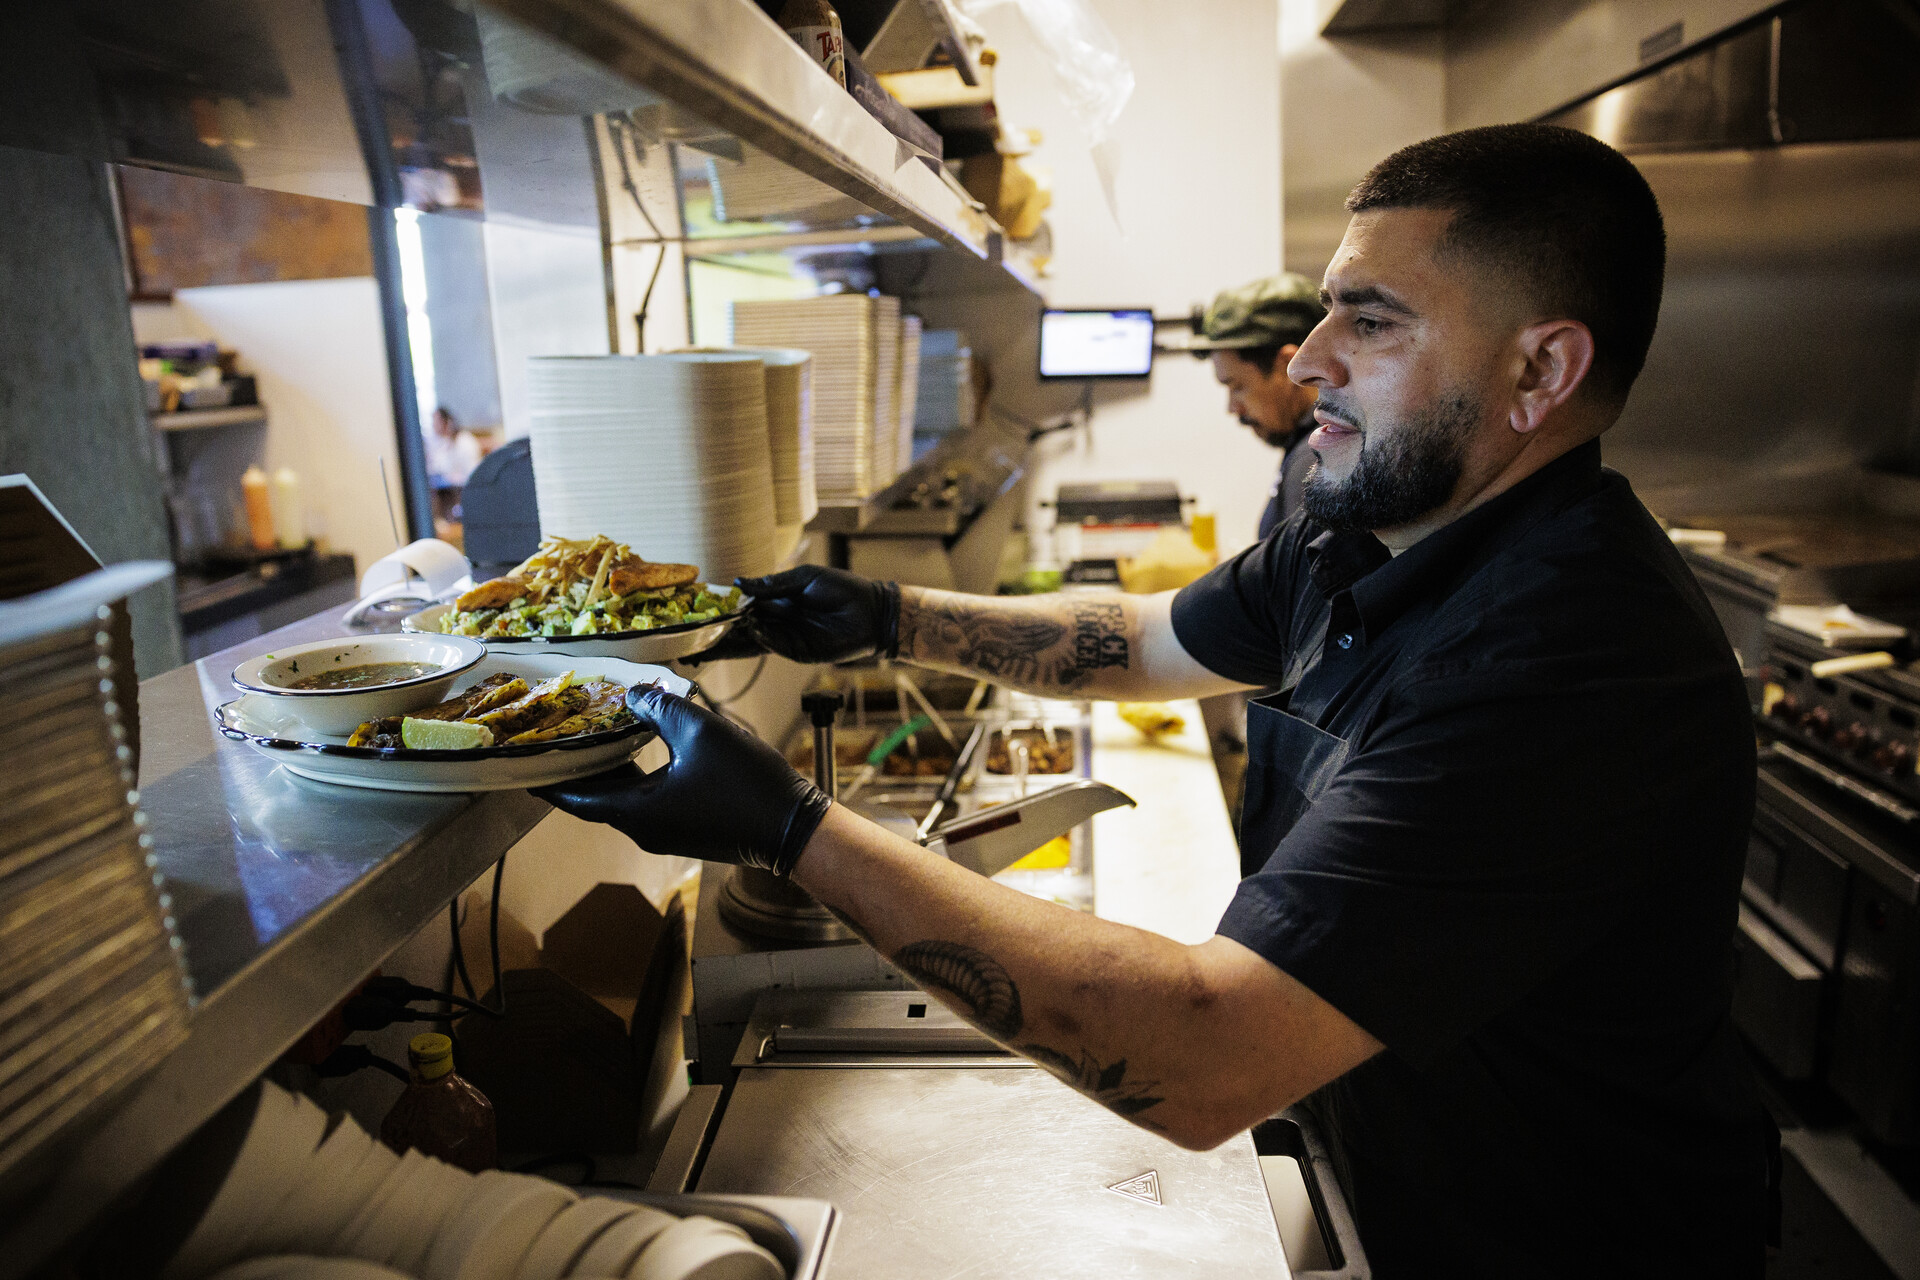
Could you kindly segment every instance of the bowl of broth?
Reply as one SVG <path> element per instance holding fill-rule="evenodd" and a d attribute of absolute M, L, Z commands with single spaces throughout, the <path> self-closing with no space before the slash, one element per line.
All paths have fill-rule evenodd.
<path fill-rule="evenodd" d="M 290 714 L 318 734 L 344 737 L 366 721 L 444 702 L 458 678 L 486 658 L 486 645 L 470 637 L 388 634 L 324 640 L 286 647 L 251 658 L 234 669 L 230 680 L 237 688 L 271 699 L 276 709 Z"/>

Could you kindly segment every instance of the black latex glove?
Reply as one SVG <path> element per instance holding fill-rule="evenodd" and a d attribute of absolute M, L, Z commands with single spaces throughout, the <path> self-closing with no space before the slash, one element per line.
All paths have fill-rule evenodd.
<path fill-rule="evenodd" d="M 766 577 L 736 580 L 736 585 L 755 601 L 751 622 L 758 637 L 774 652 L 799 663 L 836 663 L 878 654 L 890 658 L 897 657 L 899 640 L 900 589 L 896 583 L 873 581 L 844 571 L 808 565 Z"/>
<path fill-rule="evenodd" d="M 626 705 L 641 722 L 654 727 L 671 752 L 671 762 L 649 775 L 632 762 L 589 777 L 535 789 L 532 793 L 573 816 L 611 825 L 650 852 L 744 865 L 786 877 L 831 805 L 827 796 L 790 766 L 777 750 L 728 720 L 658 688 L 649 685 L 629 691 Z"/>

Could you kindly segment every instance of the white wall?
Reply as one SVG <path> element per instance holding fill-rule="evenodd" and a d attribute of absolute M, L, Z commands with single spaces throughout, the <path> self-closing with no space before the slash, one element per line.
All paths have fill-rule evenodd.
<path fill-rule="evenodd" d="M 377 287 L 371 277 L 203 287 L 178 291 L 171 304 L 134 304 L 132 329 L 140 343 L 177 339 L 212 340 L 239 353 L 242 371 L 254 373 L 269 416 L 265 461 L 270 468 L 289 466 L 303 477 L 311 531 L 334 549 L 352 554 L 360 571 L 395 548 L 388 508 L 382 497 L 379 463 L 383 457 L 399 504 L 399 468 Z"/>
<path fill-rule="evenodd" d="M 1004 120 L 1016 127 L 1039 127 L 1046 139 L 1036 158 L 1053 167 L 1055 200 L 1049 215 L 1056 250 L 1046 296 L 1056 306 L 1151 305 L 1160 315 L 1180 315 L 1225 287 L 1276 271 L 1280 265 L 1279 72 L 1275 48 L 1277 0 L 1213 0 L 1205 6 L 1171 6 L 1147 0 L 1093 0 L 1134 66 L 1137 89 L 1112 132 L 1121 159 L 1116 184 L 1119 226 L 1106 207 L 1085 134 L 1068 112 L 1053 72 L 1013 5 L 999 6 L 984 15 L 990 43 L 999 50 L 995 95 Z M 1090 438 L 1056 438 L 1038 446 L 1032 496 L 1049 500 L 1060 482 L 1083 478 L 1169 478 L 1218 515 L 1223 550 L 1251 541 L 1278 458 L 1230 418 L 1205 363 L 1185 357 L 1163 357 L 1147 389 L 1103 388 Z M 1030 305 L 1010 303 L 959 320 L 994 364 L 996 401 L 1034 418 L 1071 405 L 1078 388 L 1041 387 L 1032 380 L 1034 325 Z M 1051 513 L 1035 510 L 1029 527 L 1050 528 Z"/>

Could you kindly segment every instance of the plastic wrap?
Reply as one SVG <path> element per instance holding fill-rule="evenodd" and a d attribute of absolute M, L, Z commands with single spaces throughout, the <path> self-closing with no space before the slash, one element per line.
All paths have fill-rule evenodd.
<path fill-rule="evenodd" d="M 957 0 L 966 17 L 977 22 L 980 15 L 1001 4 L 1016 4 L 1051 63 L 1068 106 L 1096 148 L 1107 140 L 1112 127 L 1131 96 L 1135 85 L 1134 71 L 1110 28 L 1093 10 L 1088 0 Z"/>

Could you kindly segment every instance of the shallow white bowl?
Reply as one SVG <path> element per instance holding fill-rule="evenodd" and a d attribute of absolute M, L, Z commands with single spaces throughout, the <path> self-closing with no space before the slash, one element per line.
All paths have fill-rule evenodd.
<path fill-rule="evenodd" d="M 235 668 L 230 679 L 237 688 L 268 700 L 278 710 L 320 734 L 346 735 L 366 721 L 444 702 L 458 676 L 478 664 L 486 655 L 485 645 L 468 637 L 418 634 L 383 634 L 318 641 L 279 649 L 247 660 Z M 365 689 L 297 690 L 286 687 L 288 683 L 327 669 L 392 662 L 432 663 L 434 672 L 407 680 Z"/>

